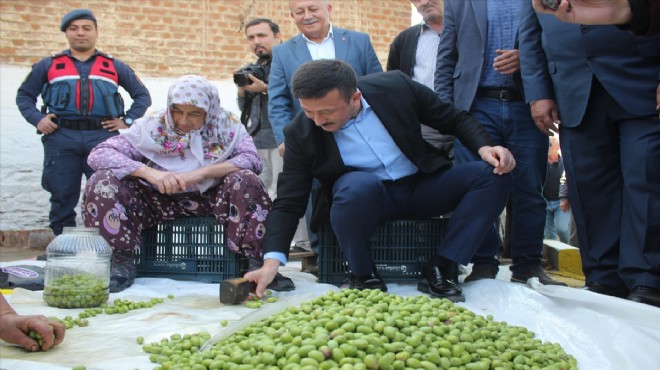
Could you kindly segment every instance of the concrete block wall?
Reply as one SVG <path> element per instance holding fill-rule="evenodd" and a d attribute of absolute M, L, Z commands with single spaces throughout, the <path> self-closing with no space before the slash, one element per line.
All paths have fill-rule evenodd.
<path fill-rule="evenodd" d="M 89 0 L 85 1 L 67 0 L 0 0 L 0 63 L 28 66 L 44 57 L 68 48 L 66 38 L 59 28 L 62 16 L 74 8 L 89 8 L 97 18 L 99 30 L 97 48 L 127 63 L 141 76 L 160 77 L 175 77 L 185 74 L 201 74 L 212 80 L 230 79 L 233 71 L 254 60 L 246 44 L 243 25 L 252 18 L 271 18 L 280 25 L 284 41 L 299 33 L 289 14 L 288 1 L 284 0 Z M 370 35 L 380 61 L 385 66 L 389 45 L 396 34 L 409 26 L 412 8 L 409 0 L 331 0 L 333 8 L 331 20 L 335 26 L 366 32 Z"/>

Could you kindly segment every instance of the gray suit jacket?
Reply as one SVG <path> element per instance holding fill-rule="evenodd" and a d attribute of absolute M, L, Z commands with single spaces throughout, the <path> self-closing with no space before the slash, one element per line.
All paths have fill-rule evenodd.
<path fill-rule="evenodd" d="M 444 0 L 444 15 L 443 32 L 439 46 L 434 88 L 436 92 L 442 100 L 453 102 L 458 109 L 469 110 L 476 95 L 486 52 L 488 22 L 486 1 Z"/>
<path fill-rule="evenodd" d="M 488 25 L 487 2 L 480 0 L 444 0 L 444 18 L 442 38 L 439 44 L 434 87 L 440 98 L 454 103 L 457 108 L 469 111 L 477 92 L 484 62 L 492 63 L 492 61 L 484 61 L 488 38 Z M 513 76 L 517 90 L 522 93 L 520 74 L 516 72 Z"/>
<path fill-rule="evenodd" d="M 592 78 L 595 76 L 603 86 L 622 108 L 634 115 L 640 116 L 657 115 L 656 106 L 656 91 L 660 77 L 660 36 L 648 37 L 636 37 L 614 26 L 582 26 L 561 22 L 551 15 L 536 15 L 529 1 L 526 1 L 521 11 L 520 39 L 520 61 L 527 102 L 542 99 L 554 99 L 558 106 L 560 118 L 563 126 L 572 127 L 579 125 L 586 111 L 591 89 Z"/>
<path fill-rule="evenodd" d="M 304 63 L 312 60 L 305 39 L 300 34 L 285 42 L 273 48 L 273 59 L 269 79 L 268 90 L 269 102 L 268 107 L 270 120 L 278 145 L 284 141 L 283 129 L 301 109 L 298 100 L 294 99 L 291 89 L 291 80 L 298 67 Z M 376 55 L 368 35 L 364 33 L 333 27 L 333 37 L 335 49 L 335 58 L 346 62 L 352 66 L 358 76 L 362 76 L 371 73 L 382 72 L 382 67 Z"/>

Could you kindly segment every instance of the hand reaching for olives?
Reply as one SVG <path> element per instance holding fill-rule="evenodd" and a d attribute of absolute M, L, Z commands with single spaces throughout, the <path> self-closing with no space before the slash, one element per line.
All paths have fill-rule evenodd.
<path fill-rule="evenodd" d="M 0 294 L 0 338 L 10 343 L 19 345 L 29 351 L 46 351 L 59 344 L 63 341 L 66 329 L 61 323 L 40 315 L 20 315 L 16 313 L 6 300 L 4 296 Z"/>

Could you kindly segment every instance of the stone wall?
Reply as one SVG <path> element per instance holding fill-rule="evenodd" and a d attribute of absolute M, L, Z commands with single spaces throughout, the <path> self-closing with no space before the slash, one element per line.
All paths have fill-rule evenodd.
<path fill-rule="evenodd" d="M 68 48 L 66 38 L 59 30 L 60 20 L 65 13 L 75 8 L 88 8 L 97 16 L 99 30 L 98 49 L 113 55 L 130 65 L 140 76 L 173 77 L 191 73 L 203 75 L 212 80 L 230 79 L 233 71 L 254 59 L 247 47 L 243 27 L 247 20 L 259 17 L 271 18 L 280 25 L 284 41 L 299 33 L 289 15 L 288 1 L 284 0 L 91 0 L 85 1 L 63 0 L 0 0 L 0 61 L 4 64 L 29 66 L 45 56 Z M 389 44 L 396 34 L 410 25 L 411 5 L 410 0 L 332 0 L 333 10 L 331 20 L 333 25 L 369 33 L 381 63 L 385 66 Z"/>

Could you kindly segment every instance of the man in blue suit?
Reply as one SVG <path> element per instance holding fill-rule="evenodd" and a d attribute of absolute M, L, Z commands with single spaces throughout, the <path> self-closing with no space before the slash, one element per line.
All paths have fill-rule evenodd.
<path fill-rule="evenodd" d="M 382 72 L 382 67 L 376 55 L 368 34 L 333 27 L 329 20 L 332 10 L 332 5 L 326 0 L 290 0 L 289 4 L 291 17 L 295 22 L 301 33 L 282 44 L 273 48 L 273 56 L 268 87 L 268 108 L 270 121 L 277 142 L 280 155 L 284 156 L 284 128 L 301 110 L 299 102 L 293 98 L 291 91 L 291 80 L 298 67 L 308 61 L 320 59 L 336 59 L 344 61 L 351 65 L 358 76 L 362 76 L 371 73 Z M 318 239 L 309 227 L 311 220 L 311 203 L 315 202 L 317 185 L 314 185 L 305 218 L 307 222 L 307 233 L 313 251 L 317 252 Z"/>
<path fill-rule="evenodd" d="M 538 128 L 545 133 L 558 132 L 564 158 L 572 209 L 575 217 L 587 290 L 619 297 L 660 307 L 660 119 L 657 112 L 660 98 L 660 36 L 637 37 L 614 26 L 589 26 L 563 23 L 551 15 L 535 14 L 530 1 L 525 1 L 522 9 L 520 34 L 521 66 L 527 101 L 531 103 L 532 114 Z"/>
<path fill-rule="evenodd" d="M 329 20 L 332 10 L 332 5 L 326 0 L 293 0 L 288 2 L 291 10 L 290 14 L 301 33 L 282 44 L 273 48 L 273 59 L 268 87 L 269 103 L 269 116 L 278 144 L 284 143 L 283 129 L 301 110 L 299 102 L 291 95 L 291 80 L 298 67 L 308 61 L 320 59 L 335 59 L 342 60 L 351 65 L 358 76 L 362 76 L 371 73 L 382 72 L 382 67 L 376 55 L 368 35 L 364 33 L 333 27 Z M 283 146 L 280 145 L 280 153 L 283 154 Z"/>
<path fill-rule="evenodd" d="M 520 82 L 517 37 L 521 0 L 483 1 L 445 0 L 443 35 L 439 44 L 436 71 L 435 89 L 441 99 L 451 102 L 459 109 L 467 111 L 481 123 L 496 143 L 509 149 L 519 163 L 514 171 L 514 188 L 511 194 L 511 233 L 512 281 L 524 283 L 530 278 L 537 278 L 543 284 L 566 285 L 549 277 L 541 267 L 546 210 L 546 203 L 542 193 L 547 168 L 548 139 L 536 129 L 527 104 L 523 101 Z M 500 244 L 494 226 L 486 236 L 472 260 L 472 272 L 466 277 L 465 282 L 496 277 L 499 263 L 496 257 Z M 454 147 L 455 163 L 464 163 L 480 159 L 463 144 L 462 140 L 456 140 Z"/>

